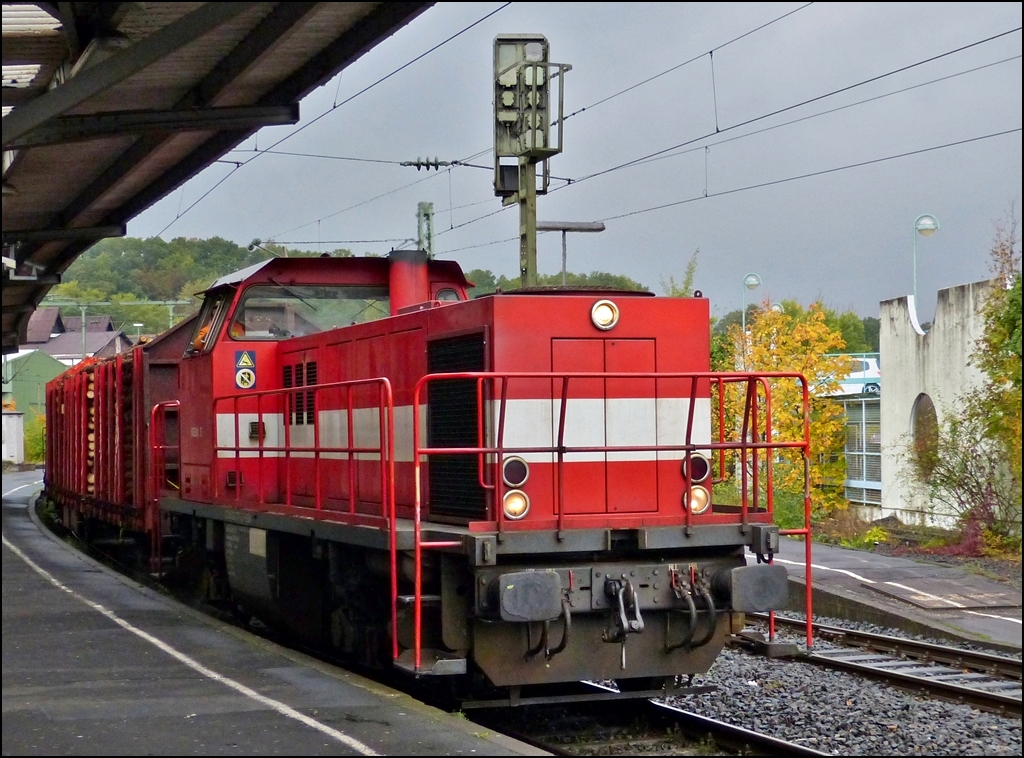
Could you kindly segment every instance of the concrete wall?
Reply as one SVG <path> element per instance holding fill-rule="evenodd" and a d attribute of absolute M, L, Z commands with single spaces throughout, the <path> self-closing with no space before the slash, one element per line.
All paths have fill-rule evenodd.
<path fill-rule="evenodd" d="M 24 418 L 22 413 L 18 412 L 2 411 L 2 460 L 7 463 L 20 464 L 24 463 Z"/>
<path fill-rule="evenodd" d="M 985 375 L 969 363 L 976 342 L 983 334 L 983 321 L 980 310 L 992 282 L 982 281 L 939 290 L 934 324 L 927 334 L 921 329 L 914 308 L 912 295 L 880 303 L 880 347 L 883 381 L 881 396 L 882 474 L 882 501 L 877 517 L 895 515 L 904 522 L 948 527 L 953 523 L 950 515 L 931 503 L 924 492 L 916 491 L 901 459 L 911 439 L 913 408 L 920 394 L 925 393 L 931 398 L 940 426 L 949 413 L 956 413 L 955 400 L 969 389 L 980 385 Z"/>

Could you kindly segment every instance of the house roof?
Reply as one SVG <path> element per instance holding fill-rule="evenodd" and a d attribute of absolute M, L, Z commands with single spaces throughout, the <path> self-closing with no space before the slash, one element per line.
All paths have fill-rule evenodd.
<path fill-rule="evenodd" d="M 47 343 L 39 345 L 38 349 L 59 360 L 78 360 L 82 358 L 83 346 L 83 332 L 67 332 L 51 339 Z M 91 356 L 101 351 L 121 333 L 117 332 L 96 332 L 86 331 L 85 336 L 85 351 L 87 355 Z"/>
<path fill-rule="evenodd" d="M 26 338 L 23 342 L 27 344 L 44 343 L 50 340 L 52 334 L 67 331 L 57 307 L 40 307 L 33 312 L 28 322 Z"/>
<path fill-rule="evenodd" d="M 87 315 L 86 320 L 86 330 L 91 332 L 94 331 L 113 331 L 114 329 L 110 316 L 106 315 Z M 65 331 L 70 332 L 81 332 L 81 316 L 69 316 L 64 318 Z"/>

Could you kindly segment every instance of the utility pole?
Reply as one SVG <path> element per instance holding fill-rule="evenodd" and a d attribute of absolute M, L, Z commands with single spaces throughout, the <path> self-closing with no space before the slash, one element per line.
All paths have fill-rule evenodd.
<path fill-rule="evenodd" d="M 569 64 L 549 63 L 549 44 L 542 35 L 497 35 L 494 44 L 494 124 L 495 192 L 506 206 L 517 202 L 520 209 L 520 286 L 535 286 L 537 282 L 537 194 L 546 194 L 550 182 L 549 157 L 562 152 L 562 126 L 564 111 L 564 75 L 572 68 Z M 556 79 L 558 84 L 558 115 L 552 120 L 551 105 L 551 88 Z M 537 186 L 537 163 L 543 163 L 541 188 Z"/>
<path fill-rule="evenodd" d="M 420 202 L 418 205 L 417 216 L 417 249 L 426 251 L 428 259 L 433 259 L 434 255 L 434 214 L 433 203 L 427 202 Z"/>

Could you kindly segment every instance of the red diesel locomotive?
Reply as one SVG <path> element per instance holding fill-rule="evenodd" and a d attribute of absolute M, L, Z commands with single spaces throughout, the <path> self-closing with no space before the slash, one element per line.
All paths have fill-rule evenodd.
<path fill-rule="evenodd" d="M 676 676 L 706 672 L 745 612 L 783 608 L 787 598 L 786 570 L 770 562 L 779 534 L 771 515 L 771 463 L 788 448 L 807 456 L 807 440 L 773 441 L 768 375 L 709 373 L 709 307 L 706 298 L 665 298 L 637 292 L 533 289 L 468 299 L 468 283 L 456 263 L 428 260 L 423 252 L 393 252 L 389 258 L 275 258 L 220 279 L 206 293 L 198 315 L 122 357 L 81 363 L 49 384 L 46 491 L 68 527 L 87 537 L 111 528 L 136 538 L 155 571 L 173 564 L 200 566 L 206 593 L 363 662 L 394 665 L 417 675 L 453 676 L 505 689 L 589 679 L 616 679 L 624 689 L 654 688 Z M 721 505 L 712 494 L 726 474 L 726 453 L 740 491 L 738 504 Z M 743 418 L 726 422 L 723 397 L 732 385 L 746 396 Z"/>

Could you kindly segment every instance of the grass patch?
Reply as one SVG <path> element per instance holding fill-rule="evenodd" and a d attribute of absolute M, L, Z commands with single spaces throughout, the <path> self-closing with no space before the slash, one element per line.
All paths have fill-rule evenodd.
<path fill-rule="evenodd" d="M 803 493 L 792 492 L 776 489 L 773 492 L 773 511 L 775 523 L 783 529 L 797 529 L 804 527 L 804 502 Z M 714 485 L 714 499 L 717 504 L 739 505 L 741 501 L 739 489 L 730 482 Z M 762 489 L 759 498 L 760 503 L 766 502 L 766 492 Z"/>

